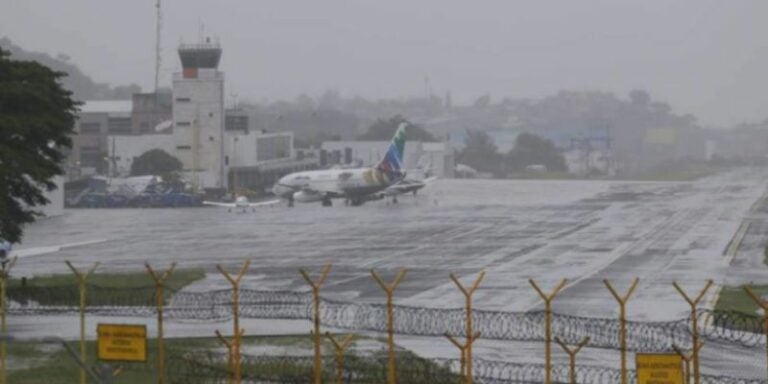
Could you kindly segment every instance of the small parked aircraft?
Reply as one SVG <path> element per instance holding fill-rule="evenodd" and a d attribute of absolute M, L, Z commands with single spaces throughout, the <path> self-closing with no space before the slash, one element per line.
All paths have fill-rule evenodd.
<path fill-rule="evenodd" d="M 232 212 L 233 209 L 240 210 L 240 213 L 245 213 L 249 208 L 254 212 L 256 207 L 267 206 L 278 204 L 282 201 L 277 199 L 261 202 L 250 202 L 247 197 L 243 196 L 238 196 L 234 202 L 230 203 L 224 202 L 204 201 L 203 204 L 213 206 L 228 208 L 228 212 Z"/>

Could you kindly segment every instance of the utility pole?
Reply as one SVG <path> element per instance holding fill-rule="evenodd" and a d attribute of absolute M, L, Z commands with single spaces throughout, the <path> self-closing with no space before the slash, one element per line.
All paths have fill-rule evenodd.
<path fill-rule="evenodd" d="M 161 0 L 157 0 L 156 5 L 156 36 L 155 57 L 155 69 L 154 88 L 156 104 L 155 106 L 157 109 L 157 95 L 159 87 L 159 75 L 161 64 L 161 37 L 162 19 L 161 4 Z"/>

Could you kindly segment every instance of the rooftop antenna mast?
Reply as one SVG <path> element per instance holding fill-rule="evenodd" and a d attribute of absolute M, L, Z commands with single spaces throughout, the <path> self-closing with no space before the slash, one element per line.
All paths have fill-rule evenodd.
<path fill-rule="evenodd" d="M 161 64 L 161 39 L 162 19 L 161 0 L 157 0 L 156 5 L 156 27 L 155 66 L 154 91 L 157 96 L 159 85 L 159 76 Z"/>

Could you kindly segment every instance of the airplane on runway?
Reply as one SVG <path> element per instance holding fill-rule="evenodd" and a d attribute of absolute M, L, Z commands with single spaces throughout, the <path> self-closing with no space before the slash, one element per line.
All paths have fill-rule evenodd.
<path fill-rule="evenodd" d="M 374 167 L 350 169 L 335 169 L 299 172 L 289 174 L 280 179 L 272 189 L 276 196 L 287 200 L 290 207 L 295 202 L 307 203 L 314 202 L 321 202 L 323 206 L 332 206 L 332 199 L 345 199 L 354 206 L 359 206 L 367 201 L 384 199 L 384 191 L 404 180 L 405 174 L 403 166 L 403 157 L 406 139 L 406 123 L 401 123 L 398 127 L 383 159 Z"/>
<path fill-rule="evenodd" d="M 247 197 L 243 196 L 238 196 L 234 202 L 230 203 L 224 202 L 204 201 L 203 204 L 212 206 L 228 208 L 228 212 L 232 212 L 233 209 L 238 210 L 239 208 L 240 213 L 244 213 L 250 208 L 254 213 L 256 207 L 268 206 L 278 204 L 282 201 L 277 199 L 261 202 L 250 202 Z"/>

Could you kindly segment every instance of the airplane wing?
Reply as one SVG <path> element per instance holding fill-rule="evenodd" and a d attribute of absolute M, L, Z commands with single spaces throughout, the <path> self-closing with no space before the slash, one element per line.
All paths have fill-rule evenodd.
<path fill-rule="evenodd" d="M 282 201 L 279 199 L 275 199 L 273 200 L 258 202 L 248 203 L 248 207 L 252 207 L 250 208 L 264 206 L 269 206 L 281 203 Z"/>
<path fill-rule="evenodd" d="M 438 178 L 434 176 L 421 180 L 405 179 L 398 183 L 391 186 L 384 190 L 384 195 L 388 196 L 392 196 L 409 193 L 413 193 L 429 185 Z"/>
<path fill-rule="evenodd" d="M 221 207 L 230 208 L 235 208 L 237 204 L 233 203 L 216 202 L 210 201 L 203 201 L 203 204 L 206 205 Z"/>

